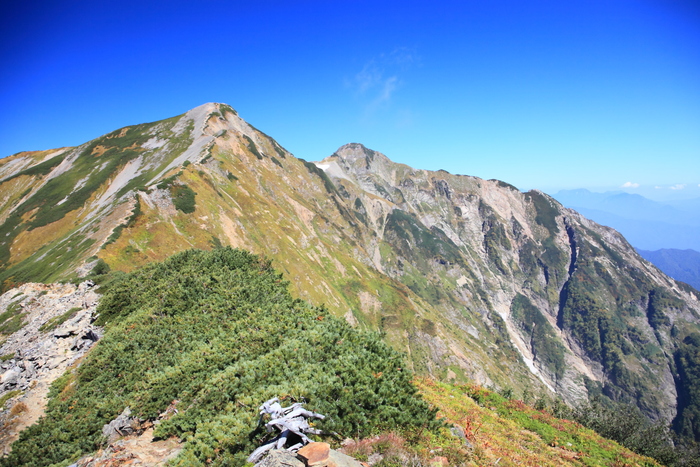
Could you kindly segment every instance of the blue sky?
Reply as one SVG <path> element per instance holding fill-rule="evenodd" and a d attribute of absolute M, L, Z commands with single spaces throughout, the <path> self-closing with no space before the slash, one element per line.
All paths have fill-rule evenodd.
<path fill-rule="evenodd" d="M 347 142 L 358 142 L 414 167 L 501 179 L 524 189 L 539 188 L 548 191 L 583 187 L 598 191 L 623 187 L 655 198 L 700 196 L 700 5 L 694 0 L 386 2 L 376 1 L 229 1 L 167 2 L 27 0 L 0 5 L 0 157 L 20 151 L 77 145 L 123 126 L 167 118 L 209 101 L 230 103 L 246 119 L 300 158 L 319 161 Z"/>

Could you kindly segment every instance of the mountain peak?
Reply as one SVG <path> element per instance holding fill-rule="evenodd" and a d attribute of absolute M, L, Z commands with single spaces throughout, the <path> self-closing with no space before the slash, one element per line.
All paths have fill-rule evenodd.
<path fill-rule="evenodd" d="M 381 167 L 393 163 L 388 157 L 381 153 L 368 148 L 360 143 L 349 143 L 340 147 L 334 154 L 323 161 L 335 160 L 347 169 L 352 167 L 357 170 L 374 172 Z"/>
<path fill-rule="evenodd" d="M 368 148 L 360 143 L 349 143 L 340 147 L 334 154 L 345 160 L 356 160 L 361 158 L 365 159 L 369 158 L 371 160 L 378 154 L 384 156 L 378 152 Z"/>

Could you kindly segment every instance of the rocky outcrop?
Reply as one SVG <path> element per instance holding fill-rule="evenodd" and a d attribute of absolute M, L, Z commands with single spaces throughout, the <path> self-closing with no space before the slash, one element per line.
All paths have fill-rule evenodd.
<path fill-rule="evenodd" d="M 275 449 L 269 452 L 266 457 L 255 465 L 255 467 L 367 467 L 369 464 L 361 462 L 341 452 L 331 449 L 327 443 L 319 442 L 315 442 L 307 445 L 298 451 L 296 454 L 286 450 Z"/>
<path fill-rule="evenodd" d="M 48 285 L 31 283 L 12 289 L 0 296 L 0 312 L 10 315 L 5 322 L 15 320 L 15 327 L 20 327 L 7 336 L 0 349 L 2 376 L 0 380 L 0 399 L 7 398 L 5 406 L 0 408 L 0 448 L 7 452 L 10 444 L 17 437 L 17 433 L 40 417 L 43 413 L 50 384 L 80 359 L 101 336 L 102 329 L 93 325 L 98 298 L 94 285 L 90 280 L 79 285 L 67 284 L 52 284 Z"/>
<path fill-rule="evenodd" d="M 128 406 L 120 415 L 109 423 L 104 425 L 102 429 L 103 436 L 111 443 L 117 439 L 117 438 L 134 434 L 139 434 L 144 431 L 141 429 L 142 425 L 142 420 L 131 416 L 131 411 Z"/>

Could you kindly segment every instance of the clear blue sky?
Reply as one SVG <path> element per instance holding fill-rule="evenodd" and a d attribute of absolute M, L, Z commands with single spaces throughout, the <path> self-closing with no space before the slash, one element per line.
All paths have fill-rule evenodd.
<path fill-rule="evenodd" d="M 521 188 L 538 188 L 553 192 L 561 188 L 613 189 L 628 183 L 641 185 L 636 190 L 700 196 L 700 3 L 696 0 L 436 1 L 225 1 L 169 2 L 28 0 L 0 5 L 0 157 L 20 151 L 77 145 L 123 126 L 167 118 L 209 101 L 225 102 L 237 109 L 242 117 L 277 140 L 298 157 L 319 161 L 347 142 L 360 142 L 410 166 L 505 180 Z"/>

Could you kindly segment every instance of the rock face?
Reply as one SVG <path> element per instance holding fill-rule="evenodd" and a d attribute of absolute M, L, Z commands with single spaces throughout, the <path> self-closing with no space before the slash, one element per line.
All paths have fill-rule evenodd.
<path fill-rule="evenodd" d="M 141 427 L 141 421 L 137 418 L 131 417 L 131 411 L 128 406 L 119 416 L 108 424 L 104 425 L 102 429 L 103 436 L 111 443 L 120 437 L 131 435 L 140 431 Z"/>
<path fill-rule="evenodd" d="M 286 450 L 273 450 L 268 453 L 265 458 L 256 464 L 255 467 L 364 467 L 362 463 L 353 458 L 338 451 L 331 449 L 327 443 L 319 442 L 314 442 L 303 447 L 296 455 Z"/>
<path fill-rule="evenodd" d="M 77 286 L 70 284 L 28 284 L 12 289 L 0 296 L 0 313 L 12 314 L 0 326 L 6 330 L 9 322 L 14 319 L 17 330 L 8 335 L 0 348 L 2 375 L 0 382 L 0 398 L 8 394 L 12 396 L 0 413 L 1 434 L 0 447 L 6 452 L 19 431 L 35 421 L 43 412 L 49 385 L 71 365 L 80 359 L 101 335 L 102 329 L 93 325 L 98 297 L 91 282 L 87 281 Z"/>
<path fill-rule="evenodd" d="M 357 326 L 382 330 L 391 344 L 407 353 L 412 369 L 441 378 L 466 380 L 515 390 L 515 394 L 554 392 L 572 403 L 595 393 L 637 404 L 649 417 L 669 421 L 677 416 L 679 396 L 691 384 L 674 362 L 679 343 L 700 329 L 699 292 L 669 278 L 639 256 L 619 233 L 590 221 L 537 190 L 524 193 L 501 181 L 410 168 L 359 144 L 348 144 L 315 165 L 293 156 L 272 139 L 247 123 L 228 105 L 210 103 L 171 119 L 120 129 L 78 147 L 39 153 L 22 153 L 0 161 L 0 198 L 7 200 L 0 209 L 0 279 L 6 286 L 22 280 L 52 280 L 90 269 L 96 255 L 113 269 L 126 271 L 186 248 L 211 248 L 225 243 L 271 257 L 299 297 L 327 307 Z M 78 339 L 68 327 L 55 330 L 66 339 Z M 6 374 L 9 384 L 14 384 L 14 372 Z"/>

